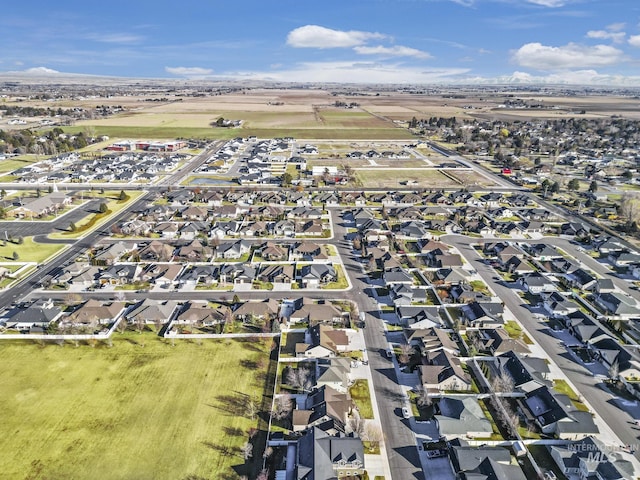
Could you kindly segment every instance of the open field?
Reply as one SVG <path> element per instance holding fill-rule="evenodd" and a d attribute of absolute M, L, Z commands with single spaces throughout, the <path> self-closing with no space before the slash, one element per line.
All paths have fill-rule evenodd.
<path fill-rule="evenodd" d="M 64 245 L 58 244 L 46 244 L 34 242 L 32 237 L 24 237 L 22 245 L 8 242 L 4 246 L 0 245 L 0 261 L 5 261 L 13 259 L 13 254 L 15 251 L 18 255 L 17 262 L 21 263 L 26 262 L 33 262 L 40 263 L 42 262 L 52 255 L 65 247 Z"/>
<path fill-rule="evenodd" d="M 418 188 L 429 188 L 436 189 L 441 188 L 460 187 L 461 184 L 448 177 L 436 169 L 409 169 L 405 170 L 374 167 L 368 169 L 358 169 L 355 174 L 362 187 L 373 187 L 396 188 L 404 182 L 417 182 L 410 184 Z"/>
<path fill-rule="evenodd" d="M 127 478 L 181 479 L 185 478 L 216 479 L 238 478 L 232 467 L 245 463 L 239 449 L 248 439 L 247 429 L 258 426 L 258 419 L 250 420 L 243 407 L 248 397 L 261 401 L 265 383 L 268 349 L 262 342 L 245 342 L 205 340 L 200 344 L 177 341 L 174 346 L 150 333 L 116 334 L 112 347 L 40 346 L 26 342 L 0 343 L 4 370 L 0 385 L 0 401 L 7 407 L 3 416 L 3 435 L 0 441 L 0 470 L 4 478 L 45 479 L 82 478 L 118 479 Z"/>

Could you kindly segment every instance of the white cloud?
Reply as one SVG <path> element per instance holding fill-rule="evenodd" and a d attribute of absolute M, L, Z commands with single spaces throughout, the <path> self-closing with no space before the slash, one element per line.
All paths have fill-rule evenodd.
<path fill-rule="evenodd" d="M 623 57 L 623 52 L 613 47 L 605 45 L 586 46 L 572 43 L 560 47 L 546 46 L 536 42 L 525 44 L 512 54 L 512 60 L 519 65 L 539 70 L 567 70 L 577 68 L 609 66 L 619 63 Z"/>
<path fill-rule="evenodd" d="M 335 30 L 316 25 L 307 25 L 290 31 L 287 37 L 287 45 L 298 48 L 347 48 L 362 45 L 371 39 L 383 39 L 388 37 L 379 33 L 359 31 L 345 31 Z"/>
<path fill-rule="evenodd" d="M 633 35 L 635 36 L 630 36 L 628 40 L 628 43 L 632 46 L 640 48 L 640 35 Z"/>
<path fill-rule="evenodd" d="M 553 8 L 561 7 L 565 5 L 567 3 L 566 0 L 526 0 L 530 3 L 542 6 Z"/>
<path fill-rule="evenodd" d="M 396 45 L 396 46 L 387 47 L 383 46 L 358 46 L 354 47 L 354 51 L 359 54 L 366 55 L 400 56 L 420 58 L 421 59 L 428 59 L 433 57 L 429 53 L 412 48 L 409 47 Z"/>
<path fill-rule="evenodd" d="M 48 75 L 59 74 L 60 72 L 56 70 L 45 67 L 35 67 L 24 70 L 23 73 L 38 75 Z"/>
<path fill-rule="evenodd" d="M 202 76 L 212 74 L 213 70 L 205 68 L 197 67 L 165 67 L 165 71 L 174 75 L 185 76 Z"/>
<path fill-rule="evenodd" d="M 617 23 L 614 23 L 607 26 L 606 28 L 608 31 L 612 31 L 616 32 L 617 31 L 621 31 L 625 28 L 626 24 L 627 23 L 621 22 Z"/>
<path fill-rule="evenodd" d="M 143 37 L 127 33 L 114 33 L 112 34 L 92 34 L 87 36 L 88 39 L 99 42 L 114 44 L 124 44 L 137 43 L 143 39 Z"/>
<path fill-rule="evenodd" d="M 464 77 L 452 83 L 463 84 L 508 85 L 554 85 L 607 86 L 623 86 L 627 87 L 640 86 L 640 76 L 611 75 L 601 74 L 594 70 L 576 70 L 537 76 L 526 72 L 516 71 L 509 75 L 505 75 L 496 77 Z"/>
<path fill-rule="evenodd" d="M 465 68 L 411 68 L 398 64 L 370 62 L 305 62 L 288 69 L 265 72 L 256 71 L 230 72 L 224 74 L 228 79 L 229 77 L 244 79 L 291 82 L 361 83 L 366 84 L 409 84 L 432 83 L 449 83 L 458 76 L 470 72 Z"/>
<path fill-rule="evenodd" d="M 587 32 L 587 38 L 604 39 L 609 39 L 616 43 L 622 43 L 626 37 L 626 33 L 617 31 L 617 32 L 608 31 L 602 30 L 593 30 Z"/>

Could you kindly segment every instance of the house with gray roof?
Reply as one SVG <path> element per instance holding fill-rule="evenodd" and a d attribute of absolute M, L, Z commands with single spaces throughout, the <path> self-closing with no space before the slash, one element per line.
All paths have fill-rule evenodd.
<path fill-rule="evenodd" d="M 509 450 L 503 447 L 472 447 L 464 445 L 455 445 L 451 447 L 451 461 L 453 468 L 458 478 L 465 480 L 528 480 L 518 463 L 513 459 Z"/>
<path fill-rule="evenodd" d="M 550 455 L 562 473 L 568 478 L 596 478 L 600 480 L 620 480 L 637 477 L 638 473 L 631 462 L 621 457 L 621 453 L 613 452 L 608 448 L 595 436 L 589 436 L 583 439 L 565 444 L 548 445 L 546 447 Z"/>
<path fill-rule="evenodd" d="M 32 303 L 26 306 L 20 306 L 5 311 L 0 318 L 0 326 L 21 331 L 27 331 L 35 329 L 42 330 L 46 329 L 49 325 L 59 320 L 63 313 L 61 309 L 54 305 L 53 300 L 40 300 Z"/>
<path fill-rule="evenodd" d="M 479 438 L 489 438 L 493 432 L 491 421 L 485 415 L 476 397 L 471 395 L 459 395 L 454 397 L 448 396 L 441 397 L 438 401 L 435 410 L 441 412 L 434 416 L 437 427 L 441 436 L 448 440 L 459 437 L 465 437 L 470 439 Z"/>
<path fill-rule="evenodd" d="M 314 427 L 298 440 L 296 451 L 295 472 L 295 480 L 328 480 L 348 477 L 357 478 L 358 475 L 363 475 L 365 471 L 364 454 L 364 449 L 361 439 L 344 435 L 334 436 L 329 435 L 318 428 Z"/>

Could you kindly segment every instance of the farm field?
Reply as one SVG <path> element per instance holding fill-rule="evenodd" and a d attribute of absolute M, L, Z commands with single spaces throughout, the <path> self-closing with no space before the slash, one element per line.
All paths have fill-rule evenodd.
<path fill-rule="evenodd" d="M 81 478 L 121 479 L 127 478 L 180 479 L 234 479 L 240 476 L 232 467 L 242 467 L 244 460 L 239 448 L 248 440 L 247 429 L 259 427 L 257 419 L 250 419 L 245 412 L 246 398 L 261 402 L 267 378 L 268 346 L 258 341 L 204 340 L 201 344 L 177 340 L 174 346 L 151 333 L 127 333 L 115 335 L 112 347 L 82 345 L 77 348 L 70 344 L 41 346 L 24 341 L 0 344 L 4 370 L 0 382 L 0 400 L 4 406 L 0 466 L 3 478 L 46 479 Z"/>

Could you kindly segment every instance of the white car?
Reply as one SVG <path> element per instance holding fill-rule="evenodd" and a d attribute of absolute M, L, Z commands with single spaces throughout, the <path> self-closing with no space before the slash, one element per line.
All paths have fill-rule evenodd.
<path fill-rule="evenodd" d="M 406 407 L 402 407 L 402 414 L 405 419 L 407 419 L 411 417 L 411 412 L 409 408 L 405 406 Z"/>

